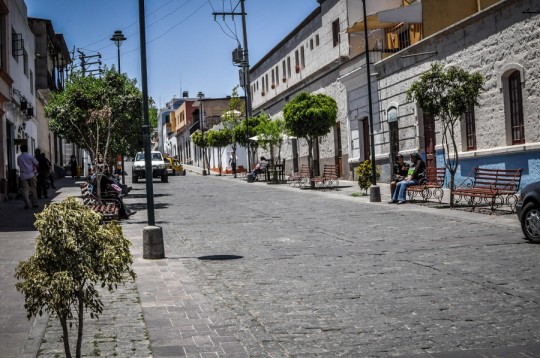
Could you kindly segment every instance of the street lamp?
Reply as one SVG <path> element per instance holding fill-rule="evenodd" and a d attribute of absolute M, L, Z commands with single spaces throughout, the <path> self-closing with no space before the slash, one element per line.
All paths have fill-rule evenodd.
<path fill-rule="evenodd" d="M 203 104 L 202 100 L 205 96 L 203 92 L 199 91 L 197 95 L 199 99 L 200 106 L 199 107 L 199 124 L 203 138 L 204 140 L 204 113 Z M 202 157 L 203 163 L 203 176 L 207 174 L 205 168 L 205 158 L 206 150 L 203 146 L 202 150 L 203 152 L 203 159 Z"/>
<path fill-rule="evenodd" d="M 369 53 L 368 38 L 368 30 L 366 8 L 366 0 L 362 0 L 363 8 L 364 33 L 365 45 L 365 52 L 367 75 L 368 98 L 369 116 L 370 142 L 371 154 L 372 176 L 372 184 L 370 188 L 370 202 L 381 202 L 380 189 L 377 185 L 377 179 L 375 157 L 374 132 L 373 123 L 372 93 L 371 86 L 370 59 Z"/>
<path fill-rule="evenodd" d="M 143 230 L 143 259 L 161 259 L 165 258 L 162 228 L 155 225 L 154 200 L 153 185 L 150 138 L 149 107 L 147 76 L 146 45 L 146 40 L 144 0 L 139 0 L 139 22 L 141 65 L 141 86 L 143 110 L 143 129 L 145 162 L 145 177 L 147 202 L 148 224 Z"/>
<path fill-rule="evenodd" d="M 121 30 L 116 30 L 110 40 L 114 42 L 114 43 L 117 47 L 118 70 L 119 75 L 121 73 L 120 64 L 120 47 L 125 40 L 127 39 L 123 34 Z M 125 174 L 124 153 L 121 153 L 121 172 L 122 184 L 125 185 Z"/>
<path fill-rule="evenodd" d="M 114 44 L 117 46 L 118 72 L 121 73 L 120 64 L 120 47 L 125 40 L 127 39 L 123 34 L 121 30 L 116 30 L 110 40 L 114 42 Z"/>

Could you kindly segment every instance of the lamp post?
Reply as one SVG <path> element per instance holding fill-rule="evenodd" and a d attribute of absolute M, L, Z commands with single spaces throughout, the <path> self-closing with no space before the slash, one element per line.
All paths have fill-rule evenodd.
<path fill-rule="evenodd" d="M 110 40 L 114 42 L 114 43 L 117 47 L 118 70 L 119 75 L 121 73 L 120 64 L 120 47 L 125 40 L 127 39 L 123 34 L 121 30 L 116 30 Z M 125 174 L 124 153 L 121 153 L 121 172 L 122 184 L 125 185 Z"/>
<path fill-rule="evenodd" d="M 372 170 L 372 184 L 370 188 L 370 202 L 381 202 L 380 189 L 377 185 L 376 165 L 375 160 L 374 130 L 373 125 L 373 118 L 372 97 L 371 82 L 370 61 L 368 41 L 368 30 L 366 8 L 366 0 L 362 0 L 363 8 L 364 33 L 365 45 L 365 52 L 367 77 L 368 97 L 369 117 L 370 139 L 371 158 Z"/>
<path fill-rule="evenodd" d="M 197 95 L 199 99 L 200 104 L 199 111 L 199 123 L 202 135 L 204 140 L 204 111 L 203 104 L 202 100 L 205 96 L 203 92 L 199 91 Z M 206 150 L 204 146 L 202 149 L 203 154 L 202 158 L 203 164 L 203 175 L 204 177 L 207 173 L 205 169 L 206 163 L 205 165 L 205 160 Z"/>
<path fill-rule="evenodd" d="M 143 131 L 145 162 L 145 177 L 147 202 L 148 224 L 143 230 L 143 259 L 161 259 L 165 258 L 162 228 L 155 225 L 154 202 L 150 137 L 149 110 L 148 90 L 147 79 L 146 44 L 145 19 L 144 0 L 139 0 L 139 16 L 141 67 L 141 83 L 143 114 Z"/>

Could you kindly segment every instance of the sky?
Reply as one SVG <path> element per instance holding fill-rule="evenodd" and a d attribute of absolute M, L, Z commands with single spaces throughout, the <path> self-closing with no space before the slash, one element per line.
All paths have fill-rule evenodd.
<path fill-rule="evenodd" d="M 213 12 L 240 12 L 239 0 L 145 0 L 148 89 L 149 94 L 160 108 L 174 97 L 181 97 L 183 91 L 189 91 L 190 97 L 195 97 L 200 90 L 207 97 L 219 98 L 230 94 L 239 81 L 238 68 L 232 64 L 232 52 L 238 44 L 236 37 L 243 46 L 242 22 L 240 16 L 231 17 L 213 16 Z M 69 50 L 82 51 L 87 55 L 101 53 L 103 66 L 117 66 L 117 48 L 110 39 L 116 30 L 121 30 L 128 39 L 120 46 L 121 71 L 141 84 L 139 17 L 138 0 L 25 0 L 29 17 L 50 19 L 56 33 L 63 33 Z M 314 10 L 319 6 L 316 0 L 245 0 L 250 66 L 254 65 Z M 241 88 L 238 94 L 243 95 Z"/>

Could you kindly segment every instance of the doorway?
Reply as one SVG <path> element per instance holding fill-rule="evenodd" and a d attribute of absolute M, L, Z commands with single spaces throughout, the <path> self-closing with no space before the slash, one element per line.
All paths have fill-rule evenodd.
<path fill-rule="evenodd" d="M 363 159 L 364 161 L 368 159 L 370 159 L 371 154 L 370 149 L 370 136 L 368 119 L 367 117 L 362 120 L 363 138 L 364 157 Z"/>
<path fill-rule="evenodd" d="M 433 117 L 424 113 L 423 117 L 424 129 L 424 142 L 426 158 L 426 168 L 436 168 L 436 154 L 435 147 L 436 143 L 435 130 L 435 121 Z"/>
<path fill-rule="evenodd" d="M 338 177 L 342 177 L 342 154 L 341 133 L 341 123 L 337 121 L 335 128 L 334 142 L 335 146 L 334 151 L 335 149 L 335 165 L 336 165 L 338 169 L 338 174 L 337 172 Z"/>
<path fill-rule="evenodd" d="M 392 121 L 394 122 L 389 122 L 389 129 L 390 151 L 390 159 L 391 169 L 395 163 L 395 159 L 397 156 L 399 152 L 399 133 L 398 122 L 396 121 Z"/>

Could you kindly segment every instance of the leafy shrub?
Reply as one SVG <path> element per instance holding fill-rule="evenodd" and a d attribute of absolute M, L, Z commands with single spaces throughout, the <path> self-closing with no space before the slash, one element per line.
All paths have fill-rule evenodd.
<path fill-rule="evenodd" d="M 76 356 L 80 357 L 84 312 L 89 311 L 91 317 L 96 318 L 103 312 L 103 304 L 96 288 L 98 285 L 112 291 L 129 277 L 135 278 L 135 274 L 131 268 L 133 259 L 129 249 L 130 241 L 123 235 L 121 226 L 116 222 L 100 225 L 100 215 L 83 205 L 73 196 L 61 202 L 49 205 L 40 213 L 36 215 L 35 227 L 39 232 L 36 242 L 36 251 L 28 260 L 20 262 L 15 272 L 16 287 L 25 297 L 25 307 L 29 317 L 41 315 L 43 311 L 56 314 L 61 322 L 66 357 L 71 357 L 68 335 L 68 323 L 75 319 L 78 328 Z"/>
<path fill-rule="evenodd" d="M 372 184 L 372 167 L 371 160 L 367 159 L 357 167 L 355 171 L 358 177 L 358 182 L 360 189 L 363 189 L 367 194 L 367 190 Z M 379 180 L 380 178 L 380 169 L 378 165 L 376 165 L 376 179 Z"/>

